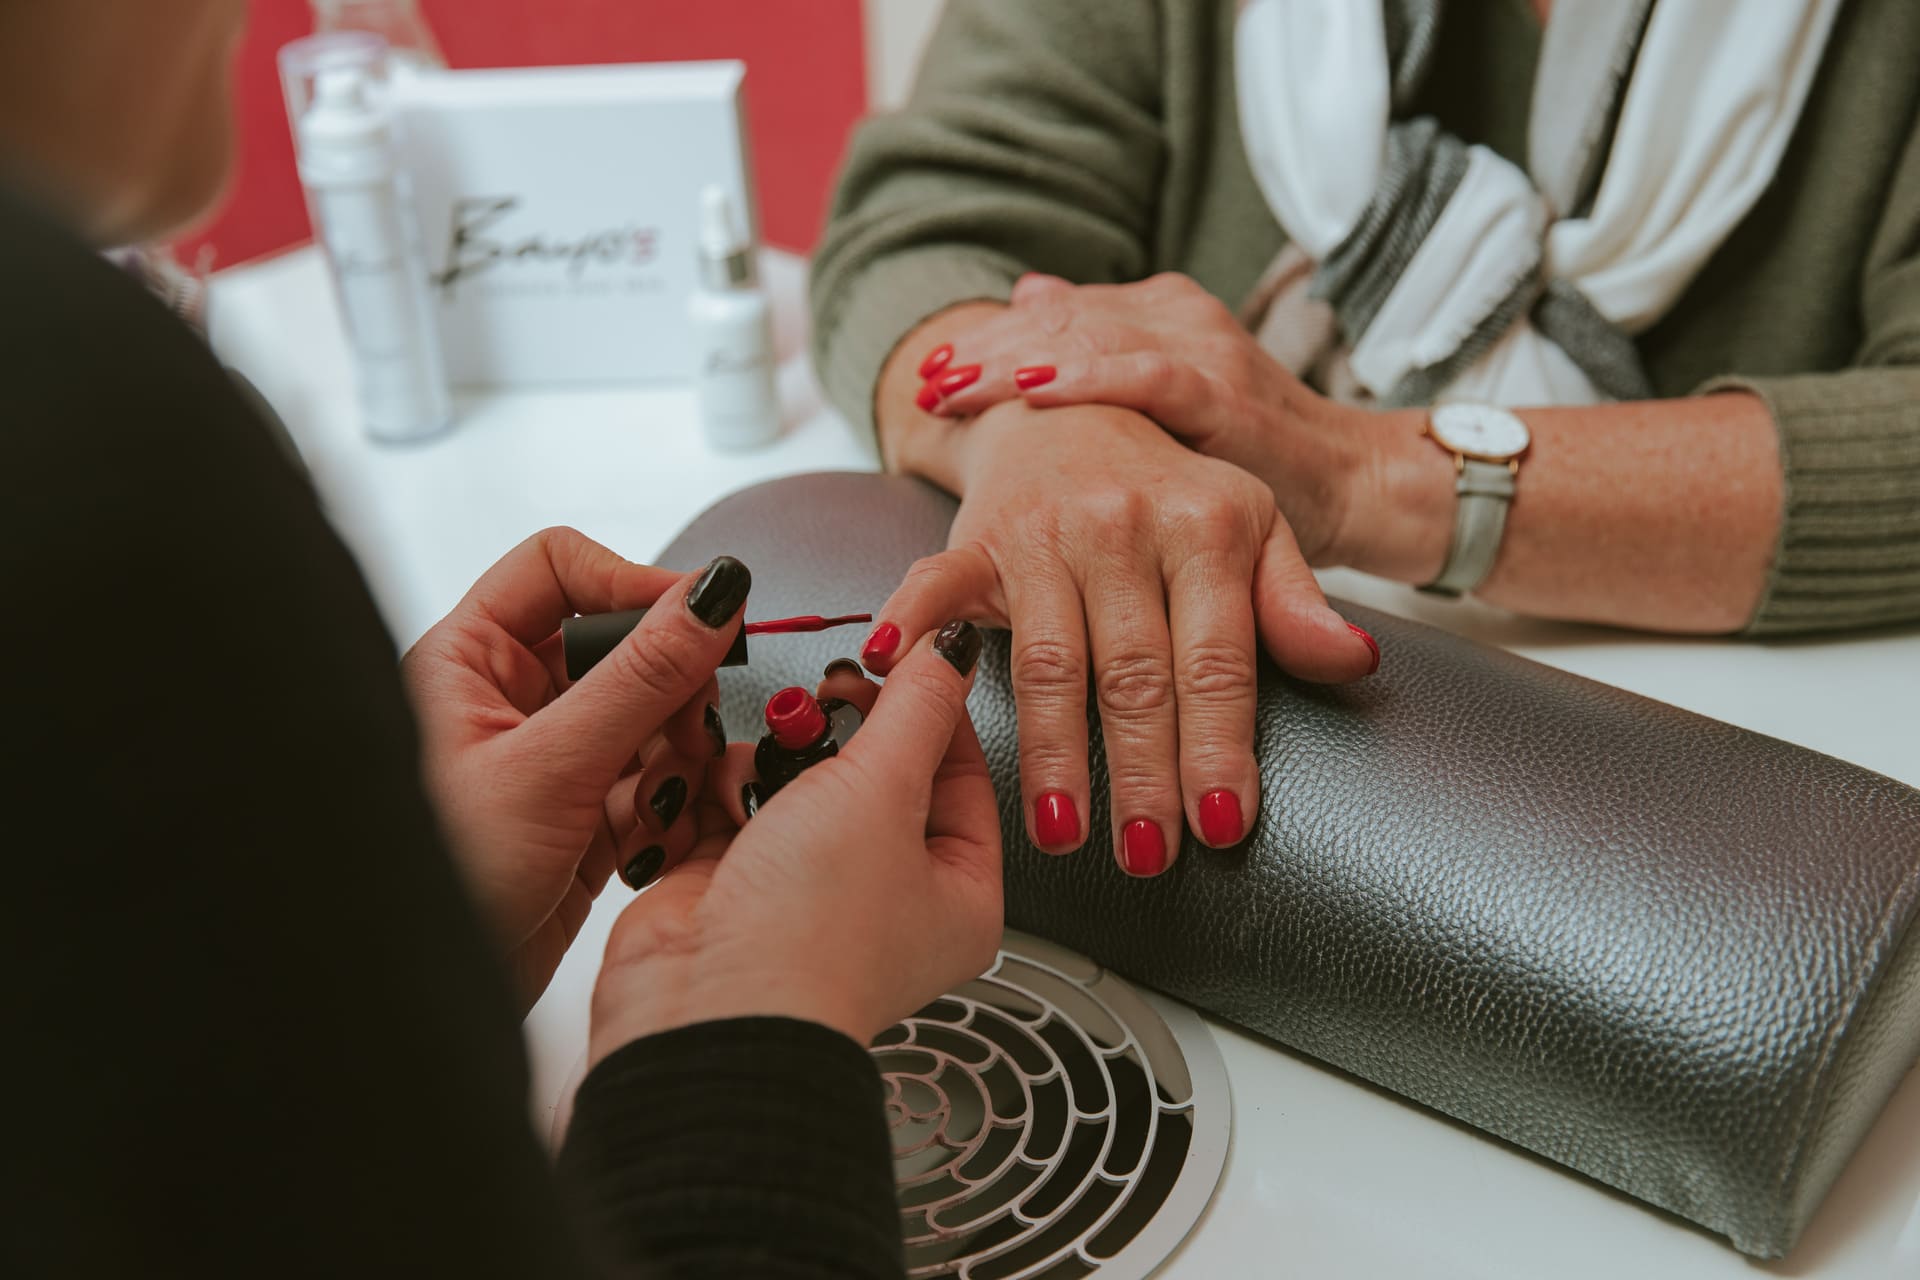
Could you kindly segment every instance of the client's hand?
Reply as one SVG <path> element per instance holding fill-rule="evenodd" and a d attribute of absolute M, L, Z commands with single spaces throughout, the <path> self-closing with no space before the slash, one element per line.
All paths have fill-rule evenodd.
<path fill-rule="evenodd" d="M 739 784 L 751 777 L 751 747 L 732 747 L 724 777 L 698 805 L 699 840 L 692 854 L 626 908 L 614 926 L 593 1001 L 590 1064 L 639 1037 L 695 1022 L 747 1015 L 778 1015 L 820 1022 L 865 1043 L 878 1031 L 990 965 L 1001 934 L 1000 840 L 996 806 L 985 762 L 963 705 L 981 644 L 977 629 L 960 623 L 919 644 L 879 692 L 856 676 L 831 678 L 824 691 L 871 706 L 866 722 L 842 754 L 807 771 L 777 794 L 740 830 Z"/>
<path fill-rule="evenodd" d="M 1265 481 L 1311 565 L 1351 563 L 1349 545 L 1365 536 L 1352 522 L 1369 516 L 1354 495 L 1369 492 L 1379 433 L 1367 430 L 1373 415 L 1322 398 L 1264 351 L 1226 306 L 1186 276 L 1165 273 L 1137 283 L 1118 286 L 1076 286 L 1052 276 L 1028 275 L 1018 283 L 1009 306 L 960 336 L 930 388 L 955 387 L 945 397 L 923 392 L 922 407 L 939 416 L 966 418 L 1016 396 L 1035 408 L 1105 403 L 1139 411 L 1198 451 L 1232 463 Z"/>
<path fill-rule="evenodd" d="M 1101 714 L 1110 780 L 1113 847 L 1123 869 L 1139 877 L 1160 874 L 1178 850 L 1182 819 L 1211 847 L 1232 846 L 1242 839 L 1257 808 L 1259 777 L 1253 756 L 1257 635 L 1282 669 L 1309 681 L 1348 681 L 1367 675 L 1378 662 L 1377 648 L 1329 607 L 1265 486 L 1237 467 L 1192 452 L 1135 412 L 1094 405 L 1037 412 L 1017 400 L 993 407 L 966 426 L 963 497 L 946 552 L 918 563 L 884 609 L 864 656 L 870 670 L 891 670 L 891 642 L 957 615 L 1013 629 L 1011 675 L 1019 719 L 1022 785 L 1029 833 L 1037 848 L 1063 854 L 1085 841 L 1091 808 L 1086 711 L 1090 682 Z"/>
<path fill-rule="evenodd" d="M 699 575 L 682 576 L 628 562 L 571 529 L 550 529 L 526 541 L 486 573 L 451 614 L 426 633 L 402 661 L 403 673 L 422 725 L 425 780 L 470 886 L 511 961 L 523 1001 L 538 998 L 612 872 L 643 878 L 685 855 L 695 839 L 690 800 L 702 789 L 707 764 L 724 748 L 713 675 L 728 650 L 751 580 L 745 567 L 724 556 Z M 650 606 L 653 610 L 623 644 L 569 689 L 558 628 L 568 616 Z"/>

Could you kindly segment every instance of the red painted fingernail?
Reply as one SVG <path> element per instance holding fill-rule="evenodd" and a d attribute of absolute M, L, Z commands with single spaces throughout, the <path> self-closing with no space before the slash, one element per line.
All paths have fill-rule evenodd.
<path fill-rule="evenodd" d="M 875 665 L 891 656 L 899 645 L 902 635 L 900 628 L 891 622 L 882 622 L 872 633 L 862 652 L 862 661 L 871 671 Z"/>
<path fill-rule="evenodd" d="M 1014 378 L 1017 387 L 1023 391 L 1034 389 L 1052 382 L 1057 377 L 1057 369 L 1053 366 L 1035 366 L 1018 369 L 1015 373 Z"/>
<path fill-rule="evenodd" d="M 1200 831 L 1205 844 L 1216 847 L 1226 847 L 1239 843 L 1244 833 L 1244 821 L 1240 804 L 1235 794 L 1227 790 L 1217 790 L 1203 795 L 1198 806 Z"/>
<path fill-rule="evenodd" d="M 1060 792 L 1049 792 L 1038 797 L 1034 806 L 1034 832 L 1037 845 L 1043 848 L 1058 848 L 1076 846 L 1080 840 L 1080 825 L 1076 804 L 1071 796 Z"/>
<path fill-rule="evenodd" d="M 950 370 L 937 378 L 934 383 L 942 397 L 954 395 L 975 383 L 981 376 L 983 368 L 980 364 L 974 364 Z"/>
<path fill-rule="evenodd" d="M 1372 654 L 1372 662 L 1366 674 L 1370 675 L 1376 672 L 1379 668 L 1381 660 L 1381 653 L 1379 645 L 1375 638 L 1364 629 L 1352 623 L 1348 623 L 1349 629 L 1357 636 L 1365 642 Z"/>
<path fill-rule="evenodd" d="M 1143 818 L 1126 824 L 1122 837 L 1122 856 L 1125 870 L 1135 877 L 1150 877 L 1160 875 L 1168 865 L 1164 837 L 1158 824 Z"/>
<path fill-rule="evenodd" d="M 923 379 L 930 379 L 947 367 L 954 355 L 954 349 L 951 343 L 939 345 L 929 353 L 919 367 L 918 372 Z"/>
<path fill-rule="evenodd" d="M 940 399 L 940 394 L 935 384 L 930 381 L 925 383 L 915 397 L 915 403 L 922 411 L 931 412 L 937 407 Z"/>

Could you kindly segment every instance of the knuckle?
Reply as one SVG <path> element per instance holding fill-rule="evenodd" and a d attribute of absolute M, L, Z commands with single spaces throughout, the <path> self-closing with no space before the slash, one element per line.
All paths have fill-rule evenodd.
<path fill-rule="evenodd" d="M 1249 344 L 1232 335 L 1222 335 L 1206 340 L 1204 347 L 1206 366 L 1215 371 L 1230 385 L 1244 387 L 1253 381 L 1257 365 L 1256 357 Z"/>
<path fill-rule="evenodd" d="M 1055 638 L 1031 638 L 1018 643 L 1011 657 L 1010 673 L 1014 686 L 1026 696 L 1047 699 L 1070 699 L 1084 704 L 1087 678 L 1084 663 L 1074 646 Z"/>
<path fill-rule="evenodd" d="M 903 596 L 924 598 L 937 595 L 960 574 L 960 558 L 965 551 L 955 550 L 937 553 L 917 560 L 909 569 L 903 579 L 899 594 Z"/>
<path fill-rule="evenodd" d="M 1219 557 L 1248 556 L 1257 542 L 1256 532 L 1242 504 L 1216 492 L 1189 492 L 1163 502 L 1160 513 L 1163 523 L 1180 547 L 1183 557 L 1207 555 Z"/>
<path fill-rule="evenodd" d="M 642 636 L 637 632 L 613 650 L 609 657 L 622 683 L 632 687 L 668 693 L 701 686 L 711 674 L 696 648 L 684 637 L 674 634 Z"/>
<path fill-rule="evenodd" d="M 1141 652 L 1116 655 L 1104 660 L 1095 678 L 1098 699 L 1103 715 L 1125 720 L 1155 717 L 1171 709 L 1174 699 L 1172 672 L 1167 655 Z"/>
<path fill-rule="evenodd" d="M 1213 700 L 1252 694 L 1256 677 L 1256 667 L 1251 653 L 1239 646 L 1221 642 L 1193 644 L 1182 652 L 1178 660 L 1179 683 L 1182 693 Z"/>
<path fill-rule="evenodd" d="M 1078 737 L 1056 738 L 1053 726 L 1028 724 L 1021 725 L 1019 743 L 1021 776 L 1027 804 L 1044 791 L 1072 785 L 1076 778 L 1085 778 L 1088 768 L 1086 743 Z"/>
<path fill-rule="evenodd" d="M 1103 530 L 1131 532 L 1146 525 L 1156 506 L 1156 500 L 1149 494 L 1130 487 L 1107 487 L 1082 493 L 1078 505 L 1084 515 Z"/>
<path fill-rule="evenodd" d="M 942 660 L 916 662 L 908 668 L 898 670 L 887 680 L 888 686 L 904 683 L 911 702 L 924 708 L 941 707 L 956 701 L 960 686 L 951 667 Z"/>
<path fill-rule="evenodd" d="M 1129 374 L 1149 388 L 1161 388 L 1178 377 L 1180 370 L 1166 353 L 1156 348 L 1136 352 L 1131 358 Z"/>
<path fill-rule="evenodd" d="M 1049 290 L 1038 297 L 1031 305 L 1030 322 L 1041 336 L 1052 337 L 1065 333 L 1073 326 L 1074 310 L 1070 302 L 1057 291 Z"/>

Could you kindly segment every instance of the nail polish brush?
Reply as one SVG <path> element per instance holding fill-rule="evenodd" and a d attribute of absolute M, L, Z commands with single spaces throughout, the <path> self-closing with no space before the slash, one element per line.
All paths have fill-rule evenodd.
<path fill-rule="evenodd" d="M 612 613 L 580 616 L 565 620 L 561 628 L 567 673 L 570 680 L 577 680 L 609 653 L 627 636 L 647 613 L 646 608 Z M 871 622 L 872 614 L 861 613 L 837 616 L 808 615 L 746 623 L 737 634 L 722 666 L 743 666 L 748 664 L 747 636 L 814 633 L 834 628 Z"/>

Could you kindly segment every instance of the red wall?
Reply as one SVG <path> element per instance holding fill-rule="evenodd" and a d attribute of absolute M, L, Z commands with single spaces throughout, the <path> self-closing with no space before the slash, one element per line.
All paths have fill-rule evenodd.
<path fill-rule="evenodd" d="M 468 67 L 737 58 L 746 61 L 749 129 L 764 229 L 769 242 L 804 253 L 818 238 L 828 191 L 848 130 L 866 107 L 861 0 L 421 0 L 423 8 L 453 67 Z M 213 246 L 215 266 L 228 266 L 284 248 L 309 236 L 274 60 L 277 48 L 311 30 L 309 0 L 251 0 L 252 24 L 238 71 L 240 149 L 233 194 L 213 222 L 182 245 L 190 261 L 204 244 Z"/>

